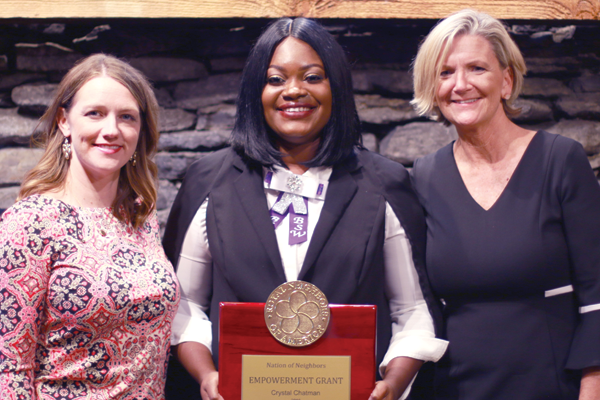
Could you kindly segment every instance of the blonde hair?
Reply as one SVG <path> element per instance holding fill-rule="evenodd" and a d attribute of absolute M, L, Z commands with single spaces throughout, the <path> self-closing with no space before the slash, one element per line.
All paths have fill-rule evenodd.
<path fill-rule="evenodd" d="M 518 115 L 521 110 L 513 105 L 522 88 L 526 67 L 525 62 L 521 53 L 501 22 L 485 13 L 469 9 L 465 9 L 457 12 L 442 20 L 435 26 L 421 44 L 413 65 L 414 98 L 411 102 L 415 107 L 419 115 L 426 115 L 437 121 L 442 122 L 448 125 L 449 121 L 444 117 L 435 101 L 438 81 L 441 72 L 442 62 L 448 55 L 454 39 L 463 35 L 475 35 L 486 39 L 490 44 L 502 68 L 509 68 L 513 81 L 511 96 L 507 99 L 502 99 L 503 108 L 506 114 L 510 116 Z"/>
<path fill-rule="evenodd" d="M 116 198 L 112 205 L 114 215 L 121 221 L 128 221 L 136 228 L 142 225 L 155 207 L 157 195 L 156 183 L 157 179 L 157 168 L 153 158 L 157 150 L 159 134 L 158 127 L 158 116 L 159 108 L 153 91 L 147 79 L 138 71 L 127 63 L 109 55 L 96 54 L 79 61 L 64 77 L 58 87 L 53 101 L 41 118 L 33 138 L 34 144 L 45 147 L 45 151 L 37 165 L 26 176 L 20 188 L 18 200 L 33 194 L 39 194 L 64 187 L 70 161 L 63 156 L 62 147 L 64 137 L 58 126 L 58 119 L 62 108 L 69 110 L 72 105 L 74 96 L 84 84 L 95 77 L 106 76 L 111 78 L 125 86 L 137 101 L 140 110 L 141 128 L 136 150 L 137 154 L 135 167 L 129 162 L 121 168 Z"/>

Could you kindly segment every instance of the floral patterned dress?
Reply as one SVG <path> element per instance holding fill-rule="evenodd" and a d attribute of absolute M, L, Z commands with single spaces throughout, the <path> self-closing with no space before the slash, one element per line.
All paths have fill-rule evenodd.
<path fill-rule="evenodd" d="M 94 209 L 75 207 L 43 195 L 34 195 L 17 203 L 3 214 L 0 224 L 0 399 L 69 399 L 163 399 L 167 359 L 169 352 L 172 319 L 177 309 L 180 295 L 178 281 L 160 243 L 158 222 L 155 214 L 138 230 L 114 218 L 109 207 Z"/>

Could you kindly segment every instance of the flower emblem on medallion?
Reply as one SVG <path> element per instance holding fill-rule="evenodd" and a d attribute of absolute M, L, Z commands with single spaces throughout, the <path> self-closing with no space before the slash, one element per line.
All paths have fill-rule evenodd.
<path fill-rule="evenodd" d="M 281 318 L 281 330 L 287 334 L 292 334 L 297 331 L 303 334 L 308 334 L 313 330 L 314 326 L 313 320 L 317 318 L 320 313 L 319 305 L 316 302 L 308 300 L 305 294 L 300 291 L 293 291 L 290 295 L 288 300 L 282 300 L 277 303 L 275 311 L 276 315 Z"/>

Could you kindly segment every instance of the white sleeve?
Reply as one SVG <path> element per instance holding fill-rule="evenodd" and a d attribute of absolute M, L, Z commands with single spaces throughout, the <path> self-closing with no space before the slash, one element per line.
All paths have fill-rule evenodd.
<path fill-rule="evenodd" d="M 388 350 L 379 368 L 382 376 L 388 363 L 395 357 L 403 356 L 426 361 L 438 361 L 444 353 L 448 345 L 447 341 L 435 338 L 433 320 L 430 314 L 420 286 L 418 274 L 414 265 L 410 243 L 402 226 L 389 204 L 386 203 L 385 237 L 384 248 L 385 276 L 385 291 L 389 300 L 392 325 L 392 336 Z M 411 390 L 409 386 L 400 399 L 406 398 Z"/>
<path fill-rule="evenodd" d="M 209 247 L 206 229 L 206 216 L 208 200 L 206 199 L 199 208 L 186 232 L 177 266 L 177 275 L 181 289 L 181 298 L 178 310 L 172 324 L 171 346 L 190 341 L 202 343 L 212 352 L 212 325 L 206 314 L 210 304 L 212 273 L 212 258 Z"/>

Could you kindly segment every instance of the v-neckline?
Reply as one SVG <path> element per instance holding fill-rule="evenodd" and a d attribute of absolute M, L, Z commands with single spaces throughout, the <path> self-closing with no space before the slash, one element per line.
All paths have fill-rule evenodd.
<path fill-rule="evenodd" d="M 507 183 L 500 194 L 489 208 L 485 209 L 472 195 L 465 183 L 458 167 L 454 154 L 454 147 L 455 141 L 452 141 L 449 145 L 450 156 L 452 165 L 455 173 L 465 193 L 477 207 L 485 213 L 489 212 L 496 207 L 496 206 L 505 195 L 506 191 L 514 180 L 515 176 L 521 168 L 521 166 L 530 151 L 532 144 L 539 134 L 537 130 L 531 139 L 512 173 Z"/>

